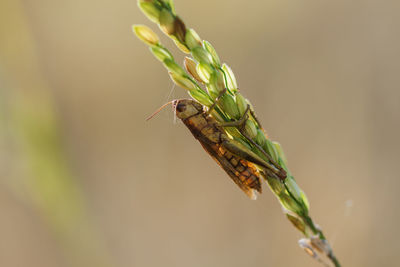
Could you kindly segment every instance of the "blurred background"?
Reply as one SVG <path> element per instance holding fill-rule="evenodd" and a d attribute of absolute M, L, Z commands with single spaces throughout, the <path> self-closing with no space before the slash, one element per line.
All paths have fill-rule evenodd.
<path fill-rule="evenodd" d="M 176 122 L 169 107 L 148 123 L 144 119 L 166 101 L 187 96 L 183 89 L 174 87 L 163 67 L 131 32 L 131 25 L 141 23 L 157 28 L 140 13 L 135 0 L 99 1 L 1 0 L 0 9 L 0 266 L 14 267 L 87 266 L 121 267 L 144 266 L 320 266 L 298 247 L 299 234 L 283 215 L 279 204 L 267 187 L 257 201 L 249 200 L 203 150 L 182 123 Z M 312 0 L 298 1 L 279 0 L 257 1 L 176 1 L 176 9 L 187 25 L 213 44 L 222 60 L 228 63 L 235 73 L 242 93 L 251 100 L 270 137 L 280 142 L 285 150 L 291 170 L 310 200 L 312 217 L 324 230 L 343 266 L 398 266 L 400 211 L 398 207 L 400 180 L 398 171 L 400 143 L 400 68 L 399 1 L 347 0 L 329 1 Z M 175 52 L 174 45 L 164 37 L 163 42 Z"/>

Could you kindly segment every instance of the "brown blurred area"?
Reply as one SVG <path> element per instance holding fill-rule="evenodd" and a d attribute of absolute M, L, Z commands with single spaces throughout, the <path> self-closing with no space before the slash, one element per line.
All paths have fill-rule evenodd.
<path fill-rule="evenodd" d="M 96 261 L 110 261 L 103 266 L 200 266 L 319 266 L 296 245 L 300 236 L 283 215 L 278 202 L 266 186 L 257 201 L 249 200 L 203 150 L 181 123 L 176 123 L 169 108 L 147 123 L 144 119 L 161 105 L 174 98 L 187 97 L 183 89 L 174 87 L 163 67 L 131 32 L 131 24 L 145 24 L 157 28 L 140 13 L 135 0 L 107 1 L 2 0 L 0 4 L 0 130 L 0 267 L 95 266 Z M 398 207 L 400 182 L 398 167 L 400 146 L 400 34 L 400 2 L 395 0 L 333 1 L 176 1 L 176 9 L 188 27 L 193 27 L 200 36 L 213 44 L 222 60 L 230 65 L 235 73 L 242 93 L 251 100 L 270 137 L 283 145 L 292 172 L 310 200 L 312 217 L 324 230 L 343 266 L 398 266 L 400 211 Z M 14 123 L 14 106 L 34 112 L 44 109 L 53 114 L 68 172 L 65 181 L 71 189 L 56 201 L 49 199 L 41 202 L 42 192 L 57 196 L 48 190 L 32 189 L 21 180 L 30 175 L 20 148 L 25 139 Z M 73 227 L 64 220 L 64 208 L 75 204 L 67 216 L 75 223 Z M 70 191 L 81 200 L 69 201 Z M 163 38 L 164 43 L 177 52 L 169 40 Z M 66 189 L 62 182 L 58 190 Z"/>

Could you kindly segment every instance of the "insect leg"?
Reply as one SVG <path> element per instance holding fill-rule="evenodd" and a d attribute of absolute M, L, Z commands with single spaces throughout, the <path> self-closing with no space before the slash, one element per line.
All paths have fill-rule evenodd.
<path fill-rule="evenodd" d="M 239 120 L 230 122 L 222 123 L 219 124 L 223 127 L 237 127 L 240 133 L 254 146 L 266 157 L 271 164 L 265 161 L 260 165 L 269 169 L 275 173 L 280 179 L 285 179 L 287 175 L 285 170 L 277 164 L 267 152 L 258 144 L 248 136 L 244 130 L 244 124 L 247 120 L 249 117 L 248 113 L 250 112 L 251 113 L 253 117 L 255 117 L 254 113 L 250 110 L 250 105 L 247 105 L 247 106 L 246 110 L 244 114 Z M 230 149 L 235 149 L 235 146 L 230 146 Z M 259 165 L 261 164 L 253 161 L 255 163 Z M 258 124 L 258 119 L 257 122 Z"/>
<path fill-rule="evenodd" d="M 210 107 L 206 113 L 206 115 L 209 115 L 212 111 L 218 104 L 222 96 L 226 93 L 227 89 L 225 87 L 219 94 L 212 105 Z"/>
<path fill-rule="evenodd" d="M 254 145 L 263 155 L 267 157 L 267 158 L 275 168 L 279 170 L 279 171 L 280 172 L 276 173 L 280 179 L 284 180 L 287 176 L 287 174 L 285 170 L 278 164 L 274 161 L 270 155 L 258 144 L 253 140 L 241 129 L 239 129 L 240 133 Z"/>
<path fill-rule="evenodd" d="M 250 108 L 250 113 L 254 119 L 257 123 L 260 128 L 263 129 L 263 128 L 259 120 L 255 114 L 255 112 L 251 109 Z"/>
<path fill-rule="evenodd" d="M 247 107 L 243 115 L 239 120 L 228 122 L 221 123 L 219 124 L 223 127 L 237 127 L 238 129 L 242 128 L 244 124 L 247 120 L 249 117 L 248 118 L 248 113 L 250 109 L 250 107 L 248 104 Z"/>

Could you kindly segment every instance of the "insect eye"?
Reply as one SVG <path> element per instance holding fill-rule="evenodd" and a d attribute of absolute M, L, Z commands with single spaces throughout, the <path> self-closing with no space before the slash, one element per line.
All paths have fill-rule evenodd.
<path fill-rule="evenodd" d="M 183 103 L 178 103 L 176 107 L 176 110 L 179 112 L 184 112 L 186 109 L 186 105 Z"/>

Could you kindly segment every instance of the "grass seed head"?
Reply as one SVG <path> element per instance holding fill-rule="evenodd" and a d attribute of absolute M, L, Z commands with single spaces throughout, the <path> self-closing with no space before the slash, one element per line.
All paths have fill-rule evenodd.
<path fill-rule="evenodd" d="M 241 116 L 243 116 L 244 115 L 247 108 L 247 104 L 248 105 L 246 100 L 240 93 L 236 93 L 235 97 L 238 108 L 240 115 Z"/>
<path fill-rule="evenodd" d="M 231 118 L 236 119 L 240 119 L 240 116 L 239 111 L 235 102 L 235 99 L 229 94 L 225 94 L 221 97 L 220 101 L 222 108 L 229 116 Z"/>
<path fill-rule="evenodd" d="M 210 107 L 213 103 L 213 102 L 207 94 L 203 91 L 199 89 L 195 90 L 193 90 L 189 91 L 189 95 L 194 99 L 196 100 L 203 105 Z"/>
<path fill-rule="evenodd" d="M 203 81 L 198 74 L 196 68 L 196 62 L 190 58 L 189 57 L 185 57 L 184 61 L 184 65 L 187 72 L 196 80 L 201 83 L 203 83 Z"/>
<path fill-rule="evenodd" d="M 214 95 L 218 96 L 224 89 L 225 87 L 224 79 L 223 75 L 220 70 L 216 69 L 211 75 L 209 80 L 209 84 L 207 86 L 208 91 Z"/>
<path fill-rule="evenodd" d="M 303 220 L 301 219 L 297 216 L 293 214 L 287 213 L 286 214 L 286 215 L 289 221 L 300 231 L 304 234 L 306 234 L 306 226 Z"/>
<path fill-rule="evenodd" d="M 185 42 L 189 49 L 191 49 L 191 50 L 202 45 L 201 39 L 197 33 L 192 29 L 188 29 L 186 32 L 185 38 Z"/>
<path fill-rule="evenodd" d="M 203 46 L 211 55 L 213 62 L 213 63 L 215 67 L 219 67 L 221 63 L 217 53 L 213 46 L 208 41 L 204 40 L 203 42 Z"/>
<path fill-rule="evenodd" d="M 257 128 L 253 121 L 249 119 L 247 120 L 246 121 L 245 126 L 245 130 L 247 134 L 248 134 L 251 139 L 256 139 L 257 135 Z"/>
<path fill-rule="evenodd" d="M 201 62 L 196 66 L 196 70 L 199 76 L 204 83 L 208 84 L 212 74 L 214 72 L 214 68 L 210 65 L 206 63 Z"/>
<path fill-rule="evenodd" d="M 191 50 L 192 55 L 195 60 L 200 63 L 206 63 L 210 65 L 214 62 L 213 61 L 211 54 L 201 46 L 198 46 L 192 49 Z"/>
<path fill-rule="evenodd" d="M 168 59 L 169 60 L 173 61 L 174 59 L 171 53 L 166 49 L 162 47 L 158 46 L 153 46 L 149 48 L 153 54 L 156 58 L 162 62 L 163 62 Z"/>
<path fill-rule="evenodd" d="M 166 9 L 162 9 L 160 13 L 159 19 L 159 23 L 160 27 L 164 33 L 168 35 L 172 35 L 175 31 L 175 29 L 174 25 L 175 19 L 173 15 L 170 11 Z"/>
<path fill-rule="evenodd" d="M 226 64 L 224 63 L 222 67 L 227 77 L 227 86 L 230 91 L 235 92 L 236 92 L 238 88 L 235 76 L 233 72 L 230 67 Z"/>
<path fill-rule="evenodd" d="M 169 74 L 174 83 L 183 88 L 190 91 L 192 90 L 196 90 L 197 89 L 196 84 L 193 83 L 192 80 L 187 77 L 179 75 L 175 74 L 177 73 L 169 72 Z"/>
<path fill-rule="evenodd" d="M 133 31 L 138 38 L 142 41 L 148 45 L 153 46 L 159 44 L 159 39 L 157 35 L 148 27 L 144 25 L 133 25 L 132 27 Z"/>
<path fill-rule="evenodd" d="M 168 70 L 176 75 L 181 76 L 185 76 L 186 74 L 182 67 L 178 65 L 175 61 L 168 58 L 163 61 L 164 65 Z"/>
<path fill-rule="evenodd" d="M 145 15 L 152 21 L 156 23 L 159 23 L 160 13 L 161 15 L 161 10 L 158 8 L 156 6 L 153 2 L 154 1 L 149 1 L 139 0 L 138 3 L 139 8 L 140 8 Z"/>

